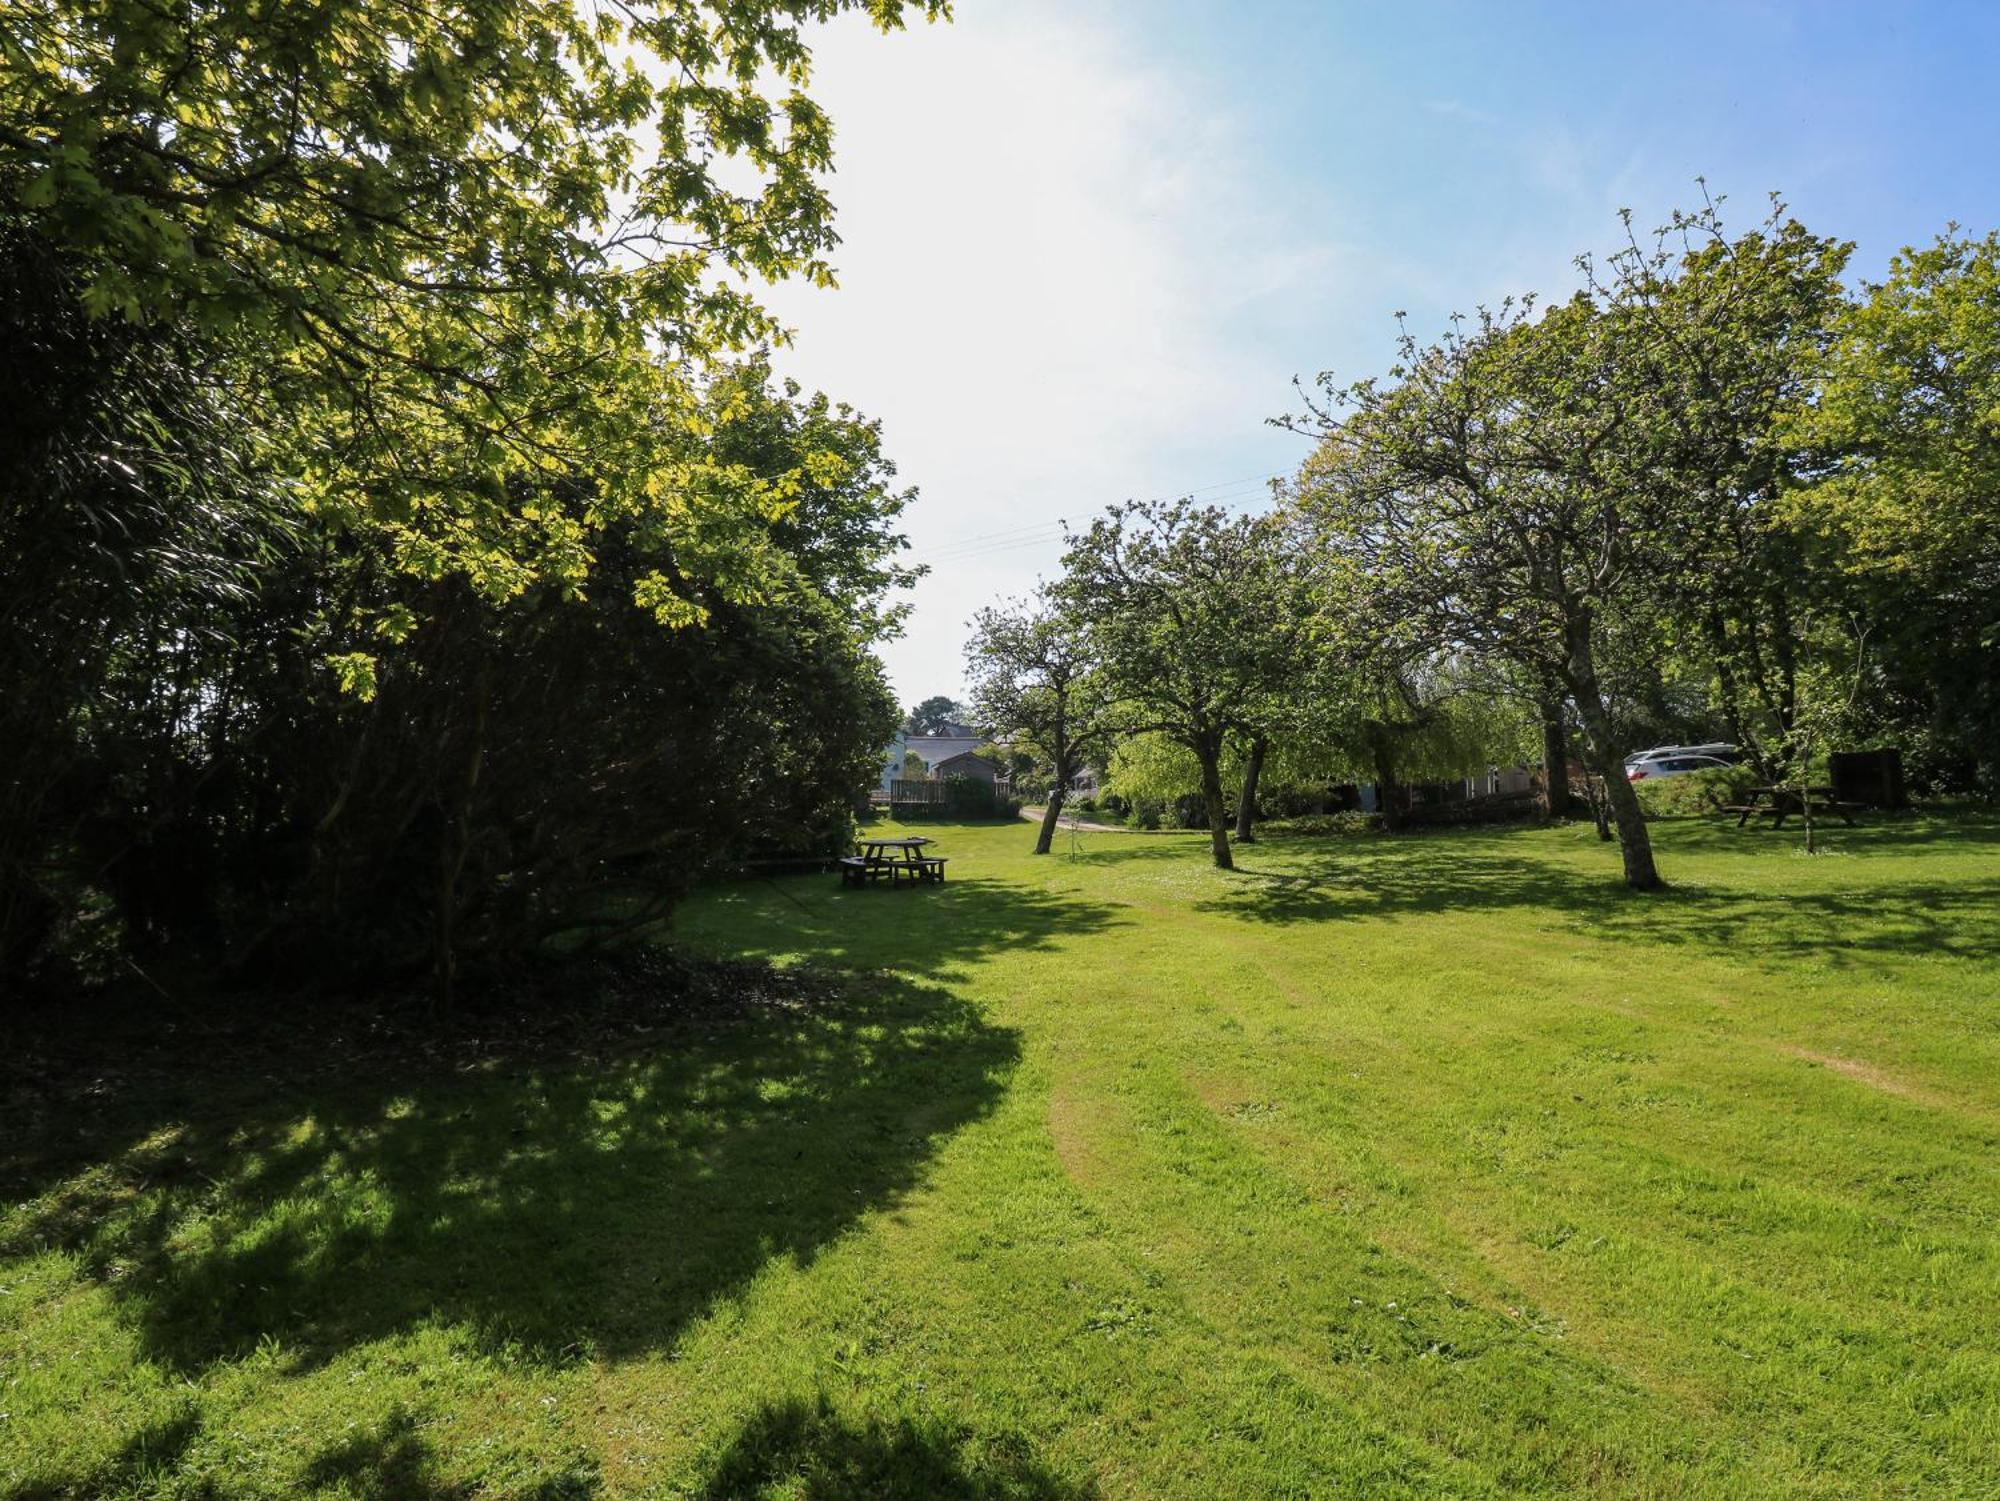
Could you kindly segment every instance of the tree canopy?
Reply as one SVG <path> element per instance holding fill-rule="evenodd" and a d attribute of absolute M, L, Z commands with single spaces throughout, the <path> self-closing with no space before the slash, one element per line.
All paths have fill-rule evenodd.
<path fill-rule="evenodd" d="M 904 505 L 875 427 L 846 406 L 772 377 L 760 281 L 831 278 L 830 124 L 808 94 L 810 28 L 848 10 L 887 28 L 946 11 L 939 0 L 646 0 L 595 9 L 539 0 L 476 0 L 439 12 L 371 0 L 157 6 L 140 0 L 13 6 L 0 30 L 0 381 L 5 383 L 0 504 L 0 732 L 33 766 L 0 784 L 0 986 L 30 976 L 60 985 L 122 959 L 271 975 L 430 971 L 447 995 L 461 955 L 523 954 L 556 929 L 589 934 L 656 914 L 699 872 L 750 856 L 838 849 L 896 719 L 871 646 L 900 627 Z"/>
<path fill-rule="evenodd" d="M 673 557 L 627 583 L 630 595 L 670 624 L 702 619 L 696 577 L 745 603 L 783 590 L 790 565 L 767 531 L 794 506 L 802 469 L 746 470 L 704 441 L 731 388 L 715 361 L 779 333 L 753 295 L 756 279 L 831 280 L 830 123 L 808 95 L 807 25 L 858 8 L 885 28 L 945 12 L 941 0 L 639 0 L 613 7 L 577 7 L 564 0 L 475 0 L 440 13 L 377 0 L 161 7 L 137 0 L 20 9 L 0 37 L 9 85 L 0 101 L 0 205 L 68 249 L 82 305 L 94 314 L 188 327 L 230 356 L 229 392 L 301 507 L 382 538 L 396 566 L 425 579 L 458 574 L 495 599 L 546 580 L 573 594 L 589 584 L 596 544 L 612 526 L 633 525 L 672 545 Z"/>
<path fill-rule="evenodd" d="M 1747 593 L 1743 549 L 1727 540 L 1758 523 L 1750 507 L 1770 504 L 1784 476 L 1773 429 L 1802 383 L 1798 368 L 1823 328 L 1846 247 L 1812 236 L 1792 220 L 1728 241 L 1712 211 L 1676 220 L 1651 248 L 1631 243 L 1569 301 L 1549 308 L 1508 304 L 1426 346 L 1407 335 L 1390 384 L 1362 380 L 1313 408 L 1322 447 L 1300 479 L 1301 503 L 1319 522 L 1334 567 L 1434 644 L 1499 658 L 1561 685 L 1576 708 L 1615 812 L 1630 885 L 1658 885 L 1643 816 L 1620 768 L 1629 747 L 1610 711 L 1601 665 L 1623 631 L 1672 616 L 1680 590 Z"/>
<path fill-rule="evenodd" d="M 1176 501 L 1119 505 L 1071 540 L 1057 597 L 1091 635 L 1105 683 L 1128 732 L 1155 731 L 1185 746 L 1200 767 L 1216 865 L 1232 867 L 1220 767 L 1229 736 L 1248 729 L 1298 660 L 1310 613 L 1304 582 L 1272 521 L 1265 518 L 1230 515 L 1218 507 Z"/>
<path fill-rule="evenodd" d="M 967 715 L 965 710 L 955 699 L 942 695 L 934 695 L 921 701 L 910 710 L 905 722 L 909 734 L 931 736 L 944 734 L 948 725 L 962 723 Z"/>
<path fill-rule="evenodd" d="M 1032 756 L 1036 769 L 1047 777 L 1049 789 L 1035 853 L 1046 854 L 1071 785 L 1090 757 L 1107 754 L 1114 729 L 1113 711 L 1083 623 L 1045 589 L 1032 600 L 983 610 L 975 616 L 967 653 L 968 672 L 980 721 L 1015 751 Z"/>

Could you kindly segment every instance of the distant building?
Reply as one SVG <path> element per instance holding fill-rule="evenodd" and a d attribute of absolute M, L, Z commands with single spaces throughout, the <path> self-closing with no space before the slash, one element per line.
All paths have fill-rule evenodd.
<path fill-rule="evenodd" d="M 929 736 L 920 736 L 898 733 L 885 752 L 879 789 L 883 793 L 889 793 L 893 781 L 905 778 L 904 766 L 907 755 L 914 753 L 924 762 L 926 778 L 938 778 L 940 766 L 959 757 L 966 757 L 984 743 L 984 739 L 963 726 L 953 724 L 950 729 L 966 731 L 962 734 Z M 954 774 L 978 774 L 961 772 Z"/>
<path fill-rule="evenodd" d="M 932 769 L 933 778 L 940 781 L 955 777 L 967 777 L 996 785 L 1003 780 L 1003 772 L 992 762 L 968 750 L 937 763 Z"/>

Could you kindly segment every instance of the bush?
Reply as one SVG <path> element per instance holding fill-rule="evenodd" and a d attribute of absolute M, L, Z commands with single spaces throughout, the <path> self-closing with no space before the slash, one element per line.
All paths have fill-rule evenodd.
<path fill-rule="evenodd" d="M 1000 794 L 995 785 L 981 778 L 955 776 L 946 779 L 944 800 L 941 810 L 944 817 L 955 819 L 985 819 L 1010 820 L 1019 817 L 1021 803 L 1014 798 Z"/>
<path fill-rule="evenodd" d="M 1262 833 L 1275 837 L 1314 837 L 1357 836 L 1383 832 L 1385 827 L 1381 814 L 1352 810 L 1343 812 L 1303 815 L 1295 818 L 1272 820 L 1262 825 Z"/>
<path fill-rule="evenodd" d="M 1358 791 L 1352 784 L 1326 782 L 1316 783 L 1265 785 L 1259 788 L 1259 804 L 1271 819 L 1289 819 L 1307 815 L 1322 815 L 1354 810 L 1358 805 Z"/>
<path fill-rule="evenodd" d="M 1748 788 L 1761 780 L 1755 770 L 1745 764 L 1667 777 L 1644 779 L 1634 785 L 1640 804 L 1649 818 L 1704 815 L 1715 812 L 1728 805 L 1741 802 Z"/>
<path fill-rule="evenodd" d="M 1158 799 L 1140 798 L 1135 800 L 1132 806 L 1132 819 L 1137 828 L 1146 831 L 1156 831 L 1161 827 L 1163 819 L 1163 805 Z"/>
<path fill-rule="evenodd" d="M 1098 807 L 1101 812 L 1116 818 L 1123 818 L 1131 813 L 1132 807 L 1130 801 L 1114 792 L 1103 794 L 1098 801 Z"/>

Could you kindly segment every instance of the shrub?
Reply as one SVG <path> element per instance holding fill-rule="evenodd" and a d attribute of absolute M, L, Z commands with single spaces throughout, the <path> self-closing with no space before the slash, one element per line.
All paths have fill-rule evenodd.
<path fill-rule="evenodd" d="M 1161 827 L 1163 819 L 1163 805 L 1158 799 L 1140 798 L 1134 801 L 1132 816 L 1136 827 L 1145 831 L 1155 831 Z"/>
<path fill-rule="evenodd" d="M 1325 782 L 1267 785 L 1259 788 L 1259 803 L 1272 819 L 1288 819 L 1308 815 L 1330 814 L 1351 810 L 1357 806 L 1357 789 L 1351 784 Z"/>
<path fill-rule="evenodd" d="M 1287 819 L 1272 820 L 1263 825 L 1262 832 L 1273 837 L 1352 837 L 1383 832 L 1385 826 L 1381 814 L 1350 810 L 1342 812 L 1304 815 Z"/>
<path fill-rule="evenodd" d="M 1130 814 L 1132 810 L 1131 802 L 1113 791 L 1103 795 L 1098 802 L 1098 807 L 1103 813 L 1122 818 Z"/>
<path fill-rule="evenodd" d="M 964 819 L 1009 818 L 1018 816 L 1019 804 L 1010 798 L 1001 797 L 993 783 L 977 777 L 954 776 L 946 779 L 943 810 L 947 817 Z"/>
<path fill-rule="evenodd" d="M 1641 806 L 1649 818 L 1704 815 L 1741 801 L 1748 787 L 1760 781 L 1759 775 L 1747 764 L 1666 777 L 1644 779 L 1634 785 Z"/>

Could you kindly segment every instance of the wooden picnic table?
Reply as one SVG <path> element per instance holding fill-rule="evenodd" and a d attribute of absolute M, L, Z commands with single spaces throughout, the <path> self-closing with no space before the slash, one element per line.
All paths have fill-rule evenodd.
<path fill-rule="evenodd" d="M 1754 786 L 1746 789 L 1745 803 L 1726 806 L 1722 811 L 1738 813 L 1738 828 L 1743 828 L 1752 817 L 1770 817 L 1774 828 L 1781 827 L 1788 817 L 1803 815 L 1808 805 L 1815 815 L 1830 811 L 1849 827 L 1855 825 L 1850 811 L 1859 805 L 1836 800 L 1834 787 L 1813 785 L 1802 788 L 1786 785 L 1773 786 Z"/>
<path fill-rule="evenodd" d="M 946 859 L 923 854 L 923 849 L 935 842 L 924 835 L 888 838 L 865 838 L 857 841 L 860 854 L 839 861 L 843 884 L 862 885 L 887 879 L 892 887 L 907 882 L 912 885 L 922 882 L 943 883 Z"/>
<path fill-rule="evenodd" d="M 906 836 L 908 837 L 861 839 L 857 841 L 864 858 L 872 860 L 885 860 L 893 858 L 883 852 L 894 850 L 900 852 L 900 859 L 909 860 L 917 858 L 919 850 L 935 841 L 925 836 Z"/>

